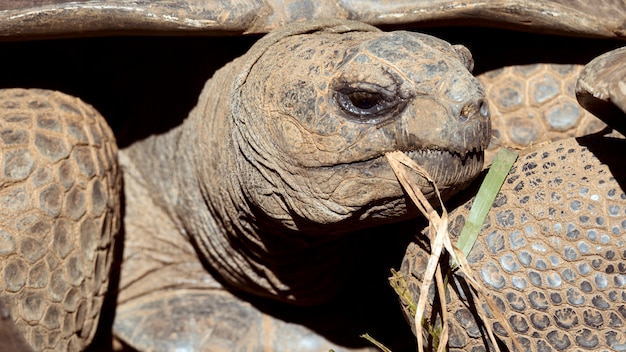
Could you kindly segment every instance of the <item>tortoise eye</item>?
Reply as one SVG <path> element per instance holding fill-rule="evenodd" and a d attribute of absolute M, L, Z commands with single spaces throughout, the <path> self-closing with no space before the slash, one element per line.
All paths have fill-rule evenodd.
<path fill-rule="evenodd" d="M 383 98 L 381 94 L 362 91 L 355 91 L 347 94 L 351 104 L 355 107 L 362 110 L 369 110 L 378 106 L 382 105 Z"/>
<path fill-rule="evenodd" d="M 402 101 L 393 94 L 389 92 L 375 89 L 377 87 L 345 87 L 340 89 L 336 90 L 335 99 L 340 108 L 349 115 L 356 118 L 362 122 L 376 123 L 380 121 L 382 116 L 396 110 Z"/>

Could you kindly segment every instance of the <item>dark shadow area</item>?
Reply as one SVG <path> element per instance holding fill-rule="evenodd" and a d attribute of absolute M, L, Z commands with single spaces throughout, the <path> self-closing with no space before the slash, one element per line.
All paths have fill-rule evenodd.
<path fill-rule="evenodd" d="M 626 139 L 615 138 L 598 135 L 591 135 L 577 138 L 579 144 L 588 148 L 588 149 L 599 161 L 607 166 L 611 172 L 612 176 L 619 185 L 622 191 L 626 192 L 626 164 L 624 156 L 624 151 L 626 151 Z"/>
<path fill-rule="evenodd" d="M 446 28 L 426 28 L 419 30 L 443 39 L 453 44 L 461 44 L 467 47 L 472 53 L 475 63 L 474 74 L 478 75 L 486 71 L 510 65 L 524 65 L 538 63 L 571 64 L 585 64 L 601 54 L 626 45 L 626 42 L 613 39 L 583 38 L 551 35 L 543 35 L 485 28 L 444 27 Z"/>
<path fill-rule="evenodd" d="M 260 310 L 284 320 L 304 325 L 321 334 L 331 341 L 348 347 L 374 347 L 371 343 L 360 337 L 366 333 L 378 340 L 393 351 L 409 351 L 415 349 L 415 339 L 400 309 L 398 298 L 387 280 L 391 275 L 390 270 L 399 268 L 407 246 L 414 238 L 416 233 L 426 226 L 425 221 L 418 219 L 360 231 L 347 240 L 343 250 L 339 254 L 345 257 L 352 269 L 337 296 L 328 303 L 311 307 L 296 307 L 281 303 L 244 295 L 239 296 L 251 302 Z M 329 273 L 332 277 L 337 273 Z"/>
<path fill-rule="evenodd" d="M 56 90 L 79 97 L 99 110 L 113 128 L 120 146 L 125 146 L 134 140 L 165 131 L 181 123 L 195 104 L 205 81 L 210 78 L 215 70 L 245 52 L 256 39 L 251 37 L 206 38 L 159 37 L 116 37 L 110 38 L 85 38 L 44 41 L 0 43 L 1 56 L 0 63 L 4 69 L 0 79 L 0 88 L 22 87 L 27 88 L 42 88 Z"/>
<path fill-rule="evenodd" d="M 580 104 L 587 110 L 596 116 L 623 135 L 626 135 L 626 113 L 611 102 L 596 98 L 590 93 L 581 93 L 576 95 Z"/>

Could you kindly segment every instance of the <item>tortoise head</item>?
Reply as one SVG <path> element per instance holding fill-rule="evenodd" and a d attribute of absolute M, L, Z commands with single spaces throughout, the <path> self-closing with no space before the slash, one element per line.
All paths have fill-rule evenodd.
<path fill-rule="evenodd" d="M 405 152 L 431 175 L 444 195 L 449 195 L 469 183 L 482 170 L 483 154 L 490 137 L 490 119 L 482 87 L 470 72 L 473 62 L 468 50 L 427 35 L 401 31 L 388 33 L 373 30 L 343 32 L 321 31 L 285 37 L 272 43 L 255 59 L 235 95 L 233 105 L 237 143 L 245 162 L 239 163 L 242 186 L 249 202 L 258 210 L 290 229 L 314 233 L 334 233 L 406 218 L 409 214 L 406 197 L 383 154 L 398 150 Z M 434 194 L 432 187 L 420 176 L 413 178 L 427 196 Z"/>

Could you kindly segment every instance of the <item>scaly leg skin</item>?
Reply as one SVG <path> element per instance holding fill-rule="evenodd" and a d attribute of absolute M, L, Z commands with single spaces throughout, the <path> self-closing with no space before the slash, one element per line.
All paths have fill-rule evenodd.
<path fill-rule="evenodd" d="M 626 170 L 622 155 L 626 140 L 593 136 L 558 142 L 521 157 L 513 167 L 492 207 L 468 259 L 473 272 L 486 288 L 507 321 L 499 321 L 490 313 L 486 322 L 509 350 L 513 350 L 511 338 L 503 328 L 503 324 L 510 324 L 517 340 L 528 351 L 560 351 L 579 350 L 626 351 L 626 197 L 625 190 Z M 483 304 L 481 299 L 472 302 L 463 275 L 454 274 L 449 278 L 448 301 L 450 336 L 449 343 L 450 351 L 479 351 L 492 350 L 487 341 L 484 324 L 477 316 L 473 304 Z M 408 247 L 401 271 L 415 300 L 417 301 L 428 255 L 423 242 L 417 241 Z M 466 221 L 470 202 L 450 213 L 450 233 L 457 237 Z M 427 312 L 426 317 L 434 324 L 439 324 Z M 431 294 L 429 307 L 435 297 Z"/>
<path fill-rule="evenodd" d="M 115 140 L 104 120 L 93 108 L 75 98 L 60 93 L 41 90 L 9 89 L 0 92 L 0 297 L 18 329 L 35 351 L 79 351 L 85 348 L 94 335 L 103 298 L 106 292 L 111 260 L 113 237 L 119 227 L 119 194 L 121 187 L 121 178 L 118 172 Z"/>
<path fill-rule="evenodd" d="M 200 261 L 192 245 L 163 209 L 157 204 L 143 185 L 142 177 L 122 151 L 120 161 L 124 170 L 125 217 L 124 224 L 124 250 L 116 312 L 113 328 L 115 336 L 126 349 L 143 351 L 326 351 L 333 349 L 338 352 L 346 350 L 329 341 L 306 327 L 270 316 L 226 290 L 210 274 Z M 367 348 L 358 351 L 375 350 Z"/>
<path fill-rule="evenodd" d="M 577 104 L 574 88 L 579 75 L 583 69 L 582 65 L 562 64 L 533 64 L 510 66 L 487 72 L 478 76 L 486 91 L 492 118 L 492 138 L 489 146 L 485 153 L 485 168 L 490 165 L 500 147 L 520 150 L 572 137 L 578 137 L 598 132 L 606 128 L 606 124 Z"/>

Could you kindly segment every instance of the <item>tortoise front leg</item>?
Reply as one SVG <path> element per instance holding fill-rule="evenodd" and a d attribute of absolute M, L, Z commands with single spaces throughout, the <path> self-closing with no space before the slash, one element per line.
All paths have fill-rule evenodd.
<path fill-rule="evenodd" d="M 194 248 L 162 206 L 158 204 L 144 186 L 144 179 L 122 151 L 120 159 L 124 172 L 125 213 L 124 224 L 124 253 L 122 263 L 118 299 L 113 327 L 115 336 L 126 347 L 142 351 L 324 351 L 332 349 L 338 352 L 345 350 L 307 327 L 271 316 L 250 303 L 230 292 L 215 280 L 200 260 Z"/>
<path fill-rule="evenodd" d="M 95 334 L 100 308 L 106 291 L 111 260 L 112 239 L 119 226 L 119 201 L 120 179 L 116 162 L 116 147 L 114 139 L 103 118 L 91 107 L 75 98 L 52 91 L 12 89 L 0 92 L 0 297 L 18 329 L 34 350 L 78 351 L 85 348 Z"/>
<path fill-rule="evenodd" d="M 626 351 L 626 265 L 626 195 L 624 185 L 626 170 L 621 152 L 626 146 L 626 140 L 599 136 L 588 136 L 557 142 L 520 157 L 509 173 L 485 220 L 478 238 L 467 258 L 476 278 L 480 280 L 507 321 L 500 321 L 494 314 L 488 313 L 485 322 L 478 317 L 476 307 L 479 303 L 485 307 L 482 296 L 474 298 L 464 276 L 455 271 L 449 271 L 447 292 L 450 334 L 448 344 L 451 349 L 470 351 L 496 350 L 488 342 L 485 325 L 490 324 L 496 337 L 512 350 L 514 337 L 528 351 L 565 350 Z M 416 303 L 429 255 L 423 244 L 424 236 L 408 246 L 401 270 Z M 451 235 L 457 240 L 467 218 L 471 201 L 449 213 Z M 442 324 L 435 305 L 435 314 L 425 314 L 428 323 L 437 328 Z M 438 301 L 433 290 L 426 308 L 432 312 L 432 303 Z M 407 304 L 402 302 L 409 322 L 414 322 Z M 507 323 L 517 335 L 511 337 L 503 327 Z"/>

